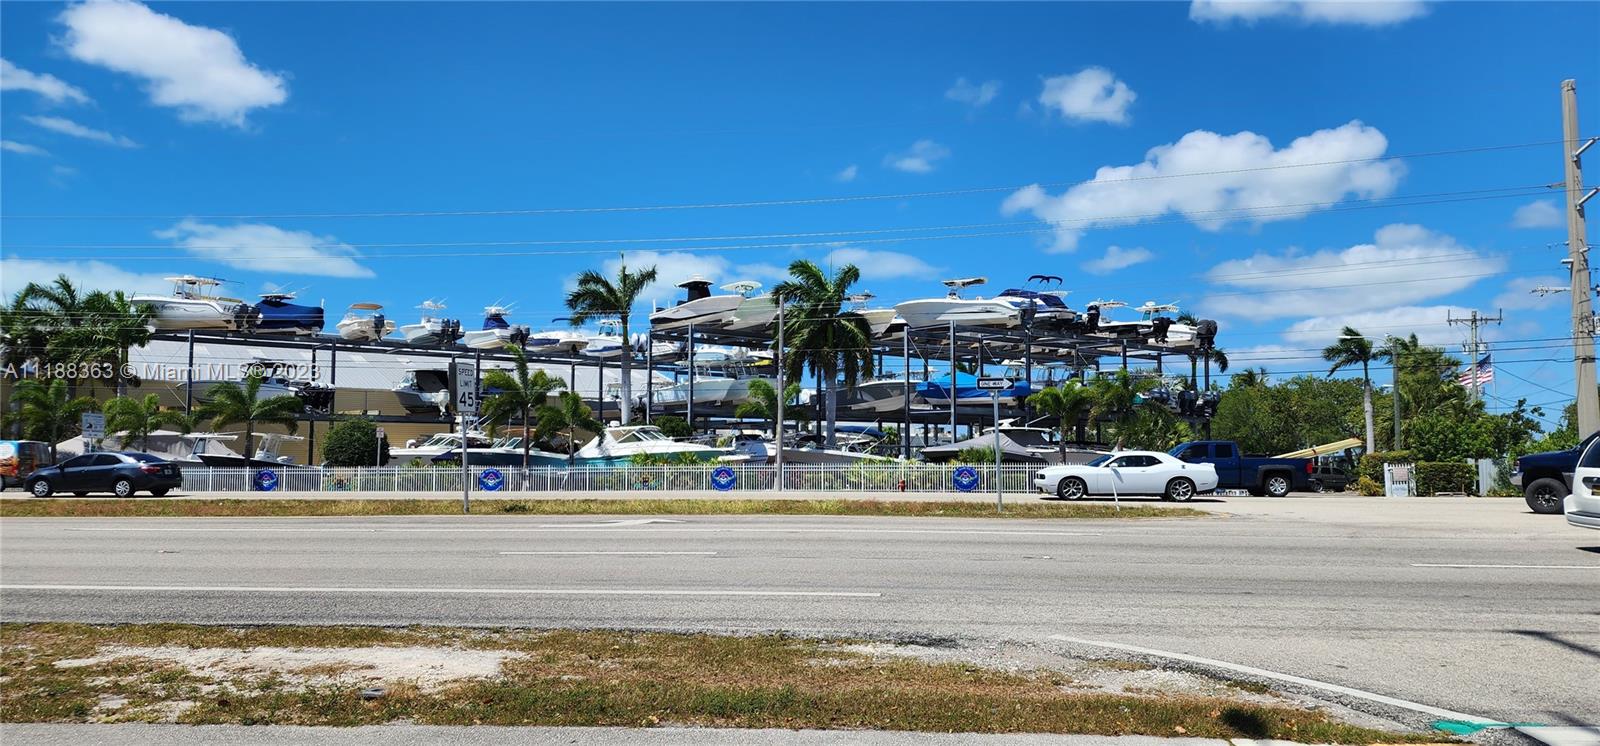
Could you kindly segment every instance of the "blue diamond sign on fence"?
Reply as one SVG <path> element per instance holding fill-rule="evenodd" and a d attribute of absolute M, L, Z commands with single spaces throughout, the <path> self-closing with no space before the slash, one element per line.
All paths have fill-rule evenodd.
<path fill-rule="evenodd" d="M 486 469 L 479 474 L 478 481 L 478 486 L 481 491 L 500 491 L 504 485 L 504 476 L 498 469 Z"/>
<path fill-rule="evenodd" d="M 971 466 L 957 466 L 952 473 L 952 484 L 958 491 L 969 492 L 977 488 L 980 482 L 980 477 L 976 469 Z"/>
<path fill-rule="evenodd" d="M 737 478 L 736 472 L 730 466 L 718 466 L 711 471 L 710 478 L 712 487 L 719 491 L 727 491 L 731 490 L 736 486 Z"/>
<path fill-rule="evenodd" d="M 253 481 L 255 489 L 259 491 L 273 491 L 279 486 L 279 480 L 277 474 L 271 469 L 261 469 L 256 474 Z"/>

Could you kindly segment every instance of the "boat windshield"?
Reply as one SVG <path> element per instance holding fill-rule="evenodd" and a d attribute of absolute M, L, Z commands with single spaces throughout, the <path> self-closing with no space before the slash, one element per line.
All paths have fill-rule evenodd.
<path fill-rule="evenodd" d="M 668 437 L 658 429 L 650 428 L 648 429 L 636 429 L 618 438 L 615 442 L 622 443 L 656 441 L 671 441 Z"/>

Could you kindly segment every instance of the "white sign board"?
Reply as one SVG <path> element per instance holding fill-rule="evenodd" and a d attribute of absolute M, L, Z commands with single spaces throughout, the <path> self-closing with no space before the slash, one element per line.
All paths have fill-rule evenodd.
<path fill-rule="evenodd" d="M 105 437 L 105 415 L 98 413 L 84 413 L 81 417 L 82 437 L 87 440 L 97 440 Z"/>
<path fill-rule="evenodd" d="M 479 411 L 479 383 L 477 366 L 471 364 L 456 363 L 456 382 L 455 403 L 457 414 L 468 417 L 476 417 Z"/>
<path fill-rule="evenodd" d="M 979 378 L 977 381 L 977 387 L 981 390 L 1003 390 L 1011 387 L 1012 383 L 1010 380 L 1001 378 Z"/>

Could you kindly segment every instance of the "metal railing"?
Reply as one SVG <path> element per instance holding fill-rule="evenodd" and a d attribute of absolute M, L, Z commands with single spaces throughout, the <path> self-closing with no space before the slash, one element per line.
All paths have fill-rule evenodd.
<path fill-rule="evenodd" d="M 585 467 L 564 468 L 472 467 L 470 481 L 474 493 L 512 492 L 713 491 L 767 492 L 776 488 L 777 468 L 771 465 L 709 465 Z M 287 466 L 275 468 L 186 468 L 183 472 L 183 490 L 199 492 L 420 492 L 461 493 L 463 474 L 459 468 L 325 468 Z M 958 492 L 954 479 L 957 468 L 970 469 L 977 479 L 962 482 L 973 485 L 970 493 L 994 493 L 995 466 L 905 464 L 822 465 L 784 465 L 784 490 L 815 492 Z M 1037 465 L 1004 465 L 999 472 L 1005 493 L 1030 492 Z"/>

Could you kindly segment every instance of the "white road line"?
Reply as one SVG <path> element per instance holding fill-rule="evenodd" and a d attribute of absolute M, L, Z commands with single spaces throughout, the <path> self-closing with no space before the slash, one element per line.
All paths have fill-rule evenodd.
<path fill-rule="evenodd" d="M 453 588 L 397 587 L 196 586 L 56 585 L 52 584 L 0 584 L 0 591 L 33 590 L 60 591 L 201 592 L 260 593 L 377 594 L 492 595 L 570 595 L 593 596 L 697 596 L 878 598 L 883 594 L 875 592 L 761 590 L 712 589 L 704 590 L 680 589 L 571 589 L 549 588 Z"/>
<path fill-rule="evenodd" d="M 714 556 L 719 553 L 713 551 L 500 551 L 499 555 L 552 555 L 556 556 L 565 555 L 590 556 Z"/>
<path fill-rule="evenodd" d="M 1083 645 L 1115 649 L 1139 654 L 1174 659 L 1219 668 L 1249 675 L 1277 680 L 1332 692 L 1406 709 L 1440 718 L 1483 724 L 1499 724 L 1493 720 L 1340 685 L 1214 659 L 1111 642 L 1082 639 L 1059 635 L 1051 635 L 1048 639 Z"/>
<path fill-rule="evenodd" d="M 589 524 L 567 529 L 555 524 L 527 527 L 460 527 L 243 527 L 67 527 L 66 531 L 89 532 L 234 533 L 416 533 L 420 532 L 463 533 L 593 532 L 622 531 L 629 533 L 656 532 L 693 533 L 787 533 L 973 535 L 1064 537 L 1096 537 L 1104 534 L 1096 532 L 1071 532 L 1020 530 L 903 529 L 774 527 L 770 528 L 742 527 L 687 527 L 615 526 L 597 527 Z"/>
<path fill-rule="evenodd" d="M 1522 565 L 1500 564 L 1448 564 L 1414 563 L 1411 567 L 1428 568 L 1476 568 L 1499 569 L 1577 569 L 1600 570 L 1600 565 Z"/>

